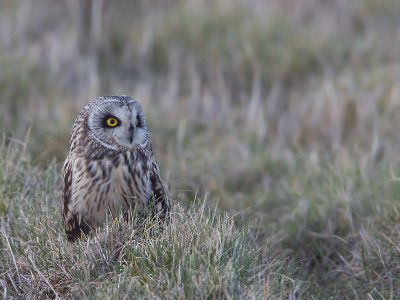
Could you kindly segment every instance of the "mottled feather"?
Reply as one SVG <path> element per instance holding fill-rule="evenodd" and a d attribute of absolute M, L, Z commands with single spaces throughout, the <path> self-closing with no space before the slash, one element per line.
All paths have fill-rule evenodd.
<path fill-rule="evenodd" d="M 120 212 L 127 213 L 136 208 L 140 210 L 151 205 L 154 213 L 158 218 L 163 219 L 167 216 L 170 209 L 170 203 L 165 185 L 162 181 L 157 163 L 154 157 L 149 133 L 142 109 L 137 101 L 125 96 L 109 96 L 97 99 L 86 106 L 78 115 L 73 126 L 69 153 L 62 170 L 64 180 L 63 201 L 63 211 L 65 230 L 69 241 L 73 241 L 80 237 L 82 232 L 87 235 L 91 229 L 101 226 L 106 219 L 107 214 L 116 217 Z M 119 119 L 119 128 L 103 128 L 104 118 L 113 116 Z"/>

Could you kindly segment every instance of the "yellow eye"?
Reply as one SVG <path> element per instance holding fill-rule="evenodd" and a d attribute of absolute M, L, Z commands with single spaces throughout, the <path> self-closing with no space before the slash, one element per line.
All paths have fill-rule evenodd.
<path fill-rule="evenodd" d="M 106 123 L 108 127 L 115 127 L 119 125 L 119 120 L 117 118 L 113 117 L 110 117 L 106 119 Z"/>

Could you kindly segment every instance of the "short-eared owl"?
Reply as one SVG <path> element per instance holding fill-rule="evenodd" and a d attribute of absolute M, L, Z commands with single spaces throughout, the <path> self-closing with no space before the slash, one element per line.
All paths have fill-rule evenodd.
<path fill-rule="evenodd" d="M 116 217 L 120 212 L 127 213 L 136 207 L 140 209 L 150 205 L 159 218 L 164 219 L 168 213 L 170 205 L 166 189 L 160 177 L 159 168 L 153 154 L 151 140 L 142 108 L 136 100 L 126 96 L 106 96 L 95 100 L 88 104 L 78 115 L 73 126 L 70 144 L 70 151 L 63 167 L 64 188 L 63 193 L 63 211 L 65 230 L 69 241 L 73 241 L 80 237 L 81 232 L 87 234 L 91 228 L 99 227 L 105 220 L 108 213 Z"/>

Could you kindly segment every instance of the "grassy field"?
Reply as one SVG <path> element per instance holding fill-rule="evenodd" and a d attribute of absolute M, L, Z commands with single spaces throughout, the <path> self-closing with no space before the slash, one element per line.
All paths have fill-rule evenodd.
<path fill-rule="evenodd" d="M 0 0 L 0 295 L 5 299 L 73 299 L 77 298 L 124 299 L 144 298 L 163 299 L 400 299 L 400 134 L 400 2 L 396 0 L 321 1 L 317 0 L 118 1 L 22 1 Z M 149 123 L 156 155 L 169 186 L 174 205 L 172 222 L 162 229 L 149 219 L 138 218 L 133 225 L 120 220 L 109 220 L 97 235 L 74 244 L 66 242 L 61 215 L 61 164 L 67 153 L 70 132 L 75 116 L 86 103 L 99 95 L 124 94 L 137 98 L 143 106 Z"/>

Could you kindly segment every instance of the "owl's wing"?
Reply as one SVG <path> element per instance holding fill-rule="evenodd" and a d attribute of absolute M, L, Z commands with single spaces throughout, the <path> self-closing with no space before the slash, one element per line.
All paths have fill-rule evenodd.
<path fill-rule="evenodd" d="M 62 170 L 63 182 L 63 192 L 62 196 L 63 206 L 63 211 L 64 221 L 66 221 L 66 215 L 67 217 L 69 211 L 68 204 L 69 204 L 71 200 L 72 188 L 72 166 L 70 158 L 69 159 L 69 155 L 64 163 Z"/>
<path fill-rule="evenodd" d="M 63 210 L 64 226 L 68 241 L 75 241 L 81 236 L 81 232 L 87 233 L 89 229 L 85 227 L 84 224 L 80 224 L 79 220 L 78 215 L 72 212 L 70 203 L 71 203 L 72 188 L 73 172 L 73 160 L 68 156 L 64 164 L 62 171 L 64 185 L 62 197 L 63 203 Z"/>
<path fill-rule="evenodd" d="M 161 179 L 159 169 L 157 163 L 153 161 L 151 169 L 150 178 L 152 190 L 154 197 L 154 212 L 160 219 L 164 219 L 167 217 L 170 210 L 170 201 L 168 196 L 168 192 L 164 184 Z"/>

